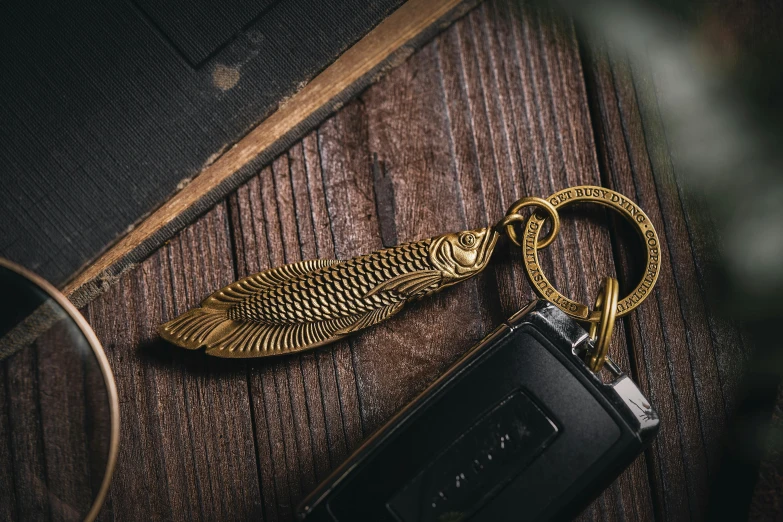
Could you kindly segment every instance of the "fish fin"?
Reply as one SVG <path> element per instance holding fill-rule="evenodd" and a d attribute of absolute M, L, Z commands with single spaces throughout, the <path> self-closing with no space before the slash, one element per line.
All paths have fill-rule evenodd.
<path fill-rule="evenodd" d="M 407 297 L 415 295 L 422 290 L 441 282 L 443 276 L 439 270 L 422 270 L 418 271 L 402 274 L 378 285 L 365 295 L 368 297 L 383 291 L 394 291 Z"/>
<path fill-rule="evenodd" d="M 159 326 L 158 330 L 161 337 L 169 342 L 188 349 L 196 349 L 204 345 L 207 338 L 214 330 L 219 328 L 222 324 L 229 321 L 225 311 L 218 308 L 208 307 L 198 307 L 187 312 L 170 321 Z"/>
<path fill-rule="evenodd" d="M 343 317 L 330 320 L 289 325 L 282 325 L 245 321 L 227 320 L 219 324 L 206 338 L 204 343 L 207 347 L 206 353 L 213 356 L 237 358 L 289 353 L 301 351 L 335 341 L 351 333 L 382 321 L 393 315 L 403 308 L 405 302 L 401 301 L 369 312 L 358 317 Z"/>
<path fill-rule="evenodd" d="M 247 276 L 213 293 L 201 304 L 204 306 L 225 310 L 249 297 L 284 283 L 289 280 L 338 263 L 338 260 L 316 259 L 293 263 L 270 269 Z"/>
<path fill-rule="evenodd" d="M 231 358 L 254 357 L 289 353 L 301 351 L 335 341 L 344 336 L 343 330 L 355 321 L 355 317 L 344 317 L 325 321 L 285 325 L 233 320 L 226 321 L 215 328 L 205 341 L 208 355 Z"/>
<path fill-rule="evenodd" d="M 341 336 L 360 330 L 378 323 L 392 316 L 401 310 L 404 306 L 404 301 L 400 301 L 392 304 L 385 307 L 373 310 L 361 316 L 354 322 L 348 326 L 334 333 Z"/>

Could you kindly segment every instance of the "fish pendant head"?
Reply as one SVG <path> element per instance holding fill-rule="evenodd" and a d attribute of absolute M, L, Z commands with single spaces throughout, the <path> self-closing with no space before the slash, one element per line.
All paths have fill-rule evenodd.
<path fill-rule="evenodd" d="M 490 258 L 498 238 L 498 234 L 492 227 L 478 229 L 446 234 L 435 239 L 432 243 L 430 249 L 430 262 L 441 271 L 445 279 L 451 283 L 471 277 L 484 269 Z"/>

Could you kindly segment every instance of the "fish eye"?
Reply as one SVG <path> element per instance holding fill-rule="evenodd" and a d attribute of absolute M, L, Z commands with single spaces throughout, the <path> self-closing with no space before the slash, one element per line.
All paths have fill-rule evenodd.
<path fill-rule="evenodd" d="M 466 233 L 461 236 L 459 240 L 460 244 L 465 247 L 471 247 L 475 245 L 476 241 L 476 236 L 472 233 Z"/>

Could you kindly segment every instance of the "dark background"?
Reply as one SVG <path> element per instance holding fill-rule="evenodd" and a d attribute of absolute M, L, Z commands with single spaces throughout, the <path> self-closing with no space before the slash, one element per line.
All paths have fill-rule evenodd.
<path fill-rule="evenodd" d="M 59 286 L 216 157 L 332 61 L 401 4 L 402 0 L 333 0 L 191 1 L 157 2 L 145 0 L 112 2 L 36 0 L 5 2 L 0 20 L 0 166 L 0 255 L 35 272 Z"/>

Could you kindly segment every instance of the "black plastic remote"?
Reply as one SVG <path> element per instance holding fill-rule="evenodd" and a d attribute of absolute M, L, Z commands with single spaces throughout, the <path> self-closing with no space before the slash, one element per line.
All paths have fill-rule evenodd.
<path fill-rule="evenodd" d="M 423 393 L 374 434 L 305 500 L 299 509 L 300 520 L 340 522 L 455 522 L 465 520 L 494 522 L 528 520 L 566 520 L 576 515 L 626 468 L 654 437 L 659 427 L 658 416 L 633 382 L 610 364 L 616 379 L 606 385 L 586 367 L 580 355 L 593 346 L 583 327 L 546 301 L 534 301 L 474 347 Z"/>

